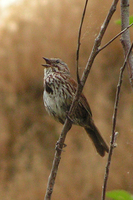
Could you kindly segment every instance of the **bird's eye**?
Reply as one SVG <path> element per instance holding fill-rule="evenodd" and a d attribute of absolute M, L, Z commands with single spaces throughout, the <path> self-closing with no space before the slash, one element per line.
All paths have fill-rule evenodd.
<path fill-rule="evenodd" d="M 57 65 L 59 63 L 61 62 L 58 60 L 56 60 Z"/>

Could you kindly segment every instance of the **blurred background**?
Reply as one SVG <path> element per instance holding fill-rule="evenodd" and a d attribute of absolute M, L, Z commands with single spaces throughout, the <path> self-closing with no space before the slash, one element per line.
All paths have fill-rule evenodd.
<path fill-rule="evenodd" d="M 54 121 L 46 112 L 43 103 L 43 67 L 40 65 L 44 63 L 42 57 L 59 57 L 68 64 L 72 74 L 76 78 L 75 65 L 78 31 L 84 4 L 84 1 L 78 0 L 73 0 L 69 1 L 65 0 L 25 0 L 21 1 L 17 0 L 9 5 L 7 1 L 0 1 L 0 63 L 0 72 L 1 76 L 0 87 L 0 185 L 0 199 L 3 200 L 40 200 L 44 198 L 48 178 L 51 168 L 54 155 L 56 142 L 62 129 L 62 125 Z M 93 200 L 100 199 L 107 156 L 101 158 L 96 152 L 90 140 L 84 130 L 80 127 L 73 126 L 67 135 L 66 142 L 67 146 L 64 150 L 59 168 L 52 198 L 54 200 L 60 199 L 67 200 Z M 123 51 L 119 38 L 101 52 L 96 58 L 84 89 L 84 92 L 90 104 L 95 122 L 103 136 L 109 145 L 112 126 L 112 118 L 116 88 L 118 80 L 120 68 L 124 62 Z M 117 139 L 117 147 L 114 151 L 111 166 L 107 190 L 124 189 L 133 193 L 133 98 L 128 78 L 128 73 L 125 69 L 119 106 L 116 131 L 120 133 Z M 84 26 L 82 32 L 80 59 L 80 76 L 83 71 L 91 51 L 95 38 L 98 33 L 113 0 L 103 1 L 99 4 L 97 0 L 89 1 Z M 118 4 L 117 10 L 114 15 L 102 42 L 103 45 L 120 32 L 121 27 L 114 22 L 120 18 L 120 4 Z M 133 3 L 131 0 L 130 5 L 130 14 L 133 13 Z M 131 39 L 133 39 L 133 28 L 130 27 Z M 3 2 L 7 2 L 6 6 Z"/>

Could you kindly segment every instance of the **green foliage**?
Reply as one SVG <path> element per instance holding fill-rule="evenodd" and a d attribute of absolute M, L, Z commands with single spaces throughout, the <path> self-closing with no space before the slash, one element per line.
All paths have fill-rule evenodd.
<path fill-rule="evenodd" d="M 133 15 L 129 17 L 129 24 L 133 23 Z M 115 23 L 121 25 L 121 20 L 119 19 L 115 21 Z"/>
<path fill-rule="evenodd" d="M 123 190 L 114 190 L 109 192 L 108 193 L 107 191 L 106 196 L 114 200 L 133 200 L 133 195 L 132 195 L 129 193 Z"/>
<path fill-rule="evenodd" d="M 133 23 L 133 15 L 129 17 L 129 24 Z"/>

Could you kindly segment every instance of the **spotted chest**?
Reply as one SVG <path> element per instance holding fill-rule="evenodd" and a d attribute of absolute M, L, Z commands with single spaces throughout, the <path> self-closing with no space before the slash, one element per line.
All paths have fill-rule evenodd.
<path fill-rule="evenodd" d="M 56 120 L 61 122 L 62 124 L 65 121 L 67 112 L 69 109 L 72 101 L 72 97 L 69 93 L 70 87 L 68 91 L 68 86 L 67 77 L 62 76 L 58 76 L 58 74 L 54 74 L 54 73 L 48 76 L 44 79 L 44 95 L 43 93 L 44 104 L 48 113 L 56 119 Z"/>

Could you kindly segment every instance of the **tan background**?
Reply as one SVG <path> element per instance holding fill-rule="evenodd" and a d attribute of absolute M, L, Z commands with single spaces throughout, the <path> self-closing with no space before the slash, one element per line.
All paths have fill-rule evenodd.
<path fill-rule="evenodd" d="M 3 200 L 39 200 L 43 199 L 45 193 L 48 176 L 49 175 L 54 155 L 54 147 L 62 128 L 62 126 L 49 117 L 44 109 L 42 96 L 43 92 L 43 69 L 40 65 L 44 62 L 41 56 L 50 57 L 58 57 L 65 61 L 69 66 L 74 78 L 75 76 L 75 62 L 78 30 L 84 2 L 79 0 L 55 0 L 44 1 L 38 0 L 26 0 L 22 2 L 18 2 L 3 12 L 1 10 L 0 33 L 0 72 L 1 76 L 0 87 L 0 171 L 0 199 Z M 69 199 L 74 200 L 93 200 L 100 199 L 107 156 L 101 158 L 96 152 L 90 140 L 84 130 L 81 128 L 73 126 L 71 131 L 67 135 L 65 152 L 63 152 L 52 199 L 54 200 L 61 199 L 65 200 Z M 112 118 L 116 88 L 119 74 L 119 70 L 123 62 L 123 51 L 119 39 L 118 39 L 98 55 L 95 61 L 85 87 L 84 92 L 91 106 L 95 121 L 106 141 L 109 143 L 110 139 L 112 124 Z M 133 193 L 133 101 L 130 84 L 128 79 L 127 70 L 125 70 L 118 113 L 117 126 L 117 130 L 119 134 L 117 141 L 117 147 L 114 151 L 107 190 L 120 189 L 124 189 Z M 112 1 L 98 1 L 94 0 L 89 2 L 82 34 L 80 58 L 80 75 L 85 66 L 94 42 L 96 36 L 108 11 Z M 115 25 L 115 20 L 120 19 L 120 3 L 113 17 L 108 29 L 103 40 L 102 45 L 108 41 L 120 31 L 120 25 Z M 133 3 L 131 0 L 130 4 L 130 12 L 133 13 Z M 133 28 L 131 28 L 131 37 L 133 40 Z"/>

